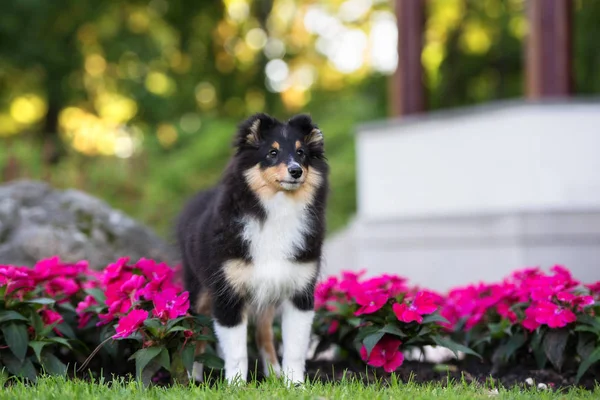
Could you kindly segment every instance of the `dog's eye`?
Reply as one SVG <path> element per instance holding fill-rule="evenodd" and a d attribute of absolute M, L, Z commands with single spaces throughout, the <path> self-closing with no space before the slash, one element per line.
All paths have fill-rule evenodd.
<path fill-rule="evenodd" d="M 273 158 L 277 156 L 278 155 L 278 151 L 275 149 L 271 149 L 268 154 L 269 157 Z"/>
<path fill-rule="evenodd" d="M 296 152 L 298 156 L 303 156 L 304 154 L 304 150 L 302 149 L 298 149 Z"/>

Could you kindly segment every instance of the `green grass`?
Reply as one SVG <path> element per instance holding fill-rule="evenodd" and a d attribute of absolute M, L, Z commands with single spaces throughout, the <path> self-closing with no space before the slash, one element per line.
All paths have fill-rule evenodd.
<path fill-rule="evenodd" d="M 364 385 L 357 381 L 349 381 L 336 384 L 309 384 L 302 388 L 288 389 L 282 382 L 274 380 L 261 383 L 252 382 L 243 387 L 234 387 L 182 386 L 145 388 L 135 381 L 120 380 L 94 383 L 55 377 L 46 377 L 38 380 L 37 384 L 29 385 L 19 381 L 10 382 L 4 389 L 0 389 L 0 399 L 83 399 L 87 400 L 98 399 L 172 399 L 177 400 L 186 399 L 272 399 L 287 398 L 310 399 L 407 399 L 414 400 L 435 398 L 444 399 L 542 399 L 598 399 L 600 394 L 600 386 L 593 392 L 576 389 L 558 392 L 498 388 L 497 395 L 489 388 L 458 382 L 446 387 L 436 384 L 429 384 L 401 383 L 392 381 L 389 386 L 378 384 Z"/>

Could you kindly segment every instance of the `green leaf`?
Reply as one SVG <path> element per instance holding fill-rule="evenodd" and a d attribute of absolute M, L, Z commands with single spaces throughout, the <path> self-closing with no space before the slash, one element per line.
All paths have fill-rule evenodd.
<path fill-rule="evenodd" d="M 186 370 L 190 373 L 192 372 L 194 360 L 195 352 L 195 345 L 188 345 L 182 350 L 181 355 L 182 362 Z"/>
<path fill-rule="evenodd" d="M 427 326 L 419 325 L 419 329 L 417 333 L 417 336 L 422 337 L 430 334 L 431 333 L 431 329 Z"/>
<path fill-rule="evenodd" d="M 166 369 L 168 371 L 172 370 L 171 369 L 171 362 L 169 352 L 167 348 L 163 348 L 158 357 L 158 361 L 160 365 Z"/>
<path fill-rule="evenodd" d="M 503 320 L 499 323 L 493 324 L 491 323 L 488 325 L 490 329 L 491 336 L 495 338 L 502 338 L 508 335 L 510 335 L 510 324 L 507 320 Z"/>
<path fill-rule="evenodd" d="M 564 362 L 565 350 L 568 341 L 569 333 L 567 329 L 562 329 L 556 330 L 552 329 L 547 332 L 544 338 L 543 343 L 544 351 L 548 359 L 559 372 Z"/>
<path fill-rule="evenodd" d="M 1 324 L 8 321 L 28 321 L 28 319 L 19 313 L 15 311 L 11 310 L 3 310 L 5 311 L 0 311 L 0 324 Z"/>
<path fill-rule="evenodd" d="M 59 323 L 58 321 L 51 324 L 43 326 L 43 328 L 40 332 L 38 336 L 40 336 L 45 337 L 49 335 L 52 330 L 58 326 L 60 322 Z"/>
<path fill-rule="evenodd" d="M 582 314 L 577 317 L 577 322 L 581 323 L 582 324 L 586 324 L 592 326 L 595 330 L 596 332 L 600 332 L 600 317 L 596 316 L 596 317 L 586 314 Z"/>
<path fill-rule="evenodd" d="M 170 319 L 167 323 L 167 330 L 171 329 L 174 326 L 178 323 L 185 319 L 187 317 L 178 317 L 178 318 L 171 320 Z M 198 320 L 198 318 L 196 315 L 196 319 Z"/>
<path fill-rule="evenodd" d="M 184 331 L 188 330 L 188 329 L 182 326 L 175 326 L 168 330 L 168 333 L 171 333 L 180 331 Z"/>
<path fill-rule="evenodd" d="M 490 344 L 492 339 L 491 340 L 491 336 L 487 335 L 483 337 L 472 343 L 472 347 L 477 347 L 480 345 L 485 343 Z"/>
<path fill-rule="evenodd" d="M 162 325 L 158 319 L 148 319 L 144 321 L 144 325 L 152 335 L 157 336 L 158 336 L 159 332 L 160 328 L 161 330 Z"/>
<path fill-rule="evenodd" d="M 15 357 L 12 353 L 8 351 L 1 352 L 1 358 L 4 365 L 5 365 L 9 372 L 16 376 L 26 378 L 34 382 L 35 382 L 37 377 L 35 368 L 33 364 L 29 358 L 24 359 L 22 362 Z"/>
<path fill-rule="evenodd" d="M 208 316 L 204 315 L 195 315 L 194 317 L 199 324 L 203 326 L 208 326 L 209 328 L 212 324 L 212 318 Z M 175 321 L 173 325 L 178 322 L 179 318 L 178 319 L 174 320 Z M 185 317 L 180 317 L 180 318 L 184 318 Z"/>
<path fill-rule="evenodd" d="M 68 311 L 70 312 L 77 313 L 77 312 L 76 308 L 70 303 L 66 302 L 65 303 L 57 304 L 56 307 L 62 310 Z"/>
<path fill-rule="evenodd" d="M 42 334 L 44 330 L 44 325 L 43 321 L 41 317 L 38 312 L 33 312 L 30 317 L 31 319 L 32 326 L 33 326 L 37 337 L 38 336 L 47 336 L 43 334 Z"/>
<path fill-rule="evenodd" d="M 592 326 L 586 325 L 577 325 L 574 330 L 574 331 L 581 332 L 587 332 L 595 334 L 595 335 L 600 336 L 600 331 L 599 331 Z"/>
<path fill-rule="evenodd" d="M 51 375 L 65 376 L 67 371 L 67 366 L 61 361 L 53 354 L 49 351 L 44 351 L 42 354 L 42 360 L 41 364 L 45 372 Z"/>
<path fill-rule="evenodd" d="M 46 305 L 50 305 L 55 303 L 55 300 L 48 298 L 34 298 L 36 299 L 25 300 L 24 303 L 35 304 Z"/>
<path fill-rule="evenodd" d="M 62 322 L 56 326 L 57 330 L 65 336 L 71 339 L 77 339 L 75 334 L 73 330 L 70 325 L 64 322 Z"/>
<path fill-rule="evenodd" d="M 89 289 L 85 289 L 85 293 L 92 296 L 98 303 L 99 304 L 105 304 L 106 302 L 106 297 L 104 293 L 101 289 L 97 288 L 87 288 Z"/>
<path fill-rule="evenodd" d="M 51 343 L 44 341 L 29 341 L 29 346 L 33 349 L 38 361 L 41 363 L 41 352 L 44 346 L 45 346 Z"/>
<path fill-rule="evenodd" d="M 597 347 L 589 356 L 589 357 L 584 360 L 583 360 L 578 369 L 577 374 L 575 380 L 576 385 L 585 373 L 592 365 L 600 360 L 600 347 Z"/>
<path fill-rule="evenodd" d="M 473 355 L 481 359 L 483 358 L 476 352 L 468 347 L 455 342 L 449 338 L 445 337 L 437 336 L 433 336 L 432 339 L 437 345 L 450 349 L 455 355 L 458 359 L 458 351 L 468 354 Z"/>
<path fill-rule="evenodd" d="M 26 326 L 22 324 L 12 322 L 1 327 L 5 338 L 6 343 L 12 352 L 17 358 L 21 363 L 24 359 L 27 351 L 29 339 L 28 338 L 28 332 Z"/>
<path fill-rule="evenodd" d="M 578 335 L 577 346 L 576 350 L 578 355 L 580 356 L 582 360 L 588 358 L 593 351 L 594 351 L 597 339 L 595 335 L 584 332 L 580 332 Z"/>
<path fill-rule="evenodd" d="M 422 324 L 433 323 L 437 323 L 439 322 L 448 324 L 449 322 L 447 319 L 440 315 L 436 313 L 428 315 L 427 315 L 423 317 L 423 319 Z"/>
<path fill-rule="evenodd" d="M 497 348 L 492 357 L 492 362 L 495 364 L 501 362 L 505 362 L 509 360 L 515 352 L 523 346 L 527 341 L 526 335 L 522 333 L 518 333 L 509 338 L 505 343 Z"/>
<path fill-rule="evenodd" d="M 152 327 L 157 329 L 161 328 L 162 325 L 159 319 L 153 318 L 149 318 L 151 319 L 148 319 L 143 322 L 144 326 L 148 327 Z"/>
<path fill-rule="evenodd" d="M 376 345 L 385 334 L 384 332 L 376 332 L 366 337 L 362 340 L 362 342 L 366 349 L 367 355 L 367 357 L 370 357 L 370 354 L 375 345 Z"/>
<path fill-rule="evenodd" d="M 379 331 L 380 328 L 376 326 L 370 325 L 371 326 L 367 326 L 360 329 L 359 330 L 356 336 L 356 340 L 360 342 L 365 338 L 370 335 Z"/>
<path fill-rule="evenodd" d="M 224 363 L 222 359 L 214 354 L 213 354 L 206 352 L 195 358 L 203 364 L 208 368 L 215 369 L 223 369 L 224 367 Z"/>
<path fill-rule="evenodd" d="M 340 339 L 341 340 L 345 338 L 350 333 L 355 331 L 355 327 L 342 324 L 338 331 L 338 336 Z"/>
<path fill-rule="evenodd" d="M 57 343 L 62 345 L 70 349 L 72 349 L 72 347 L 68 339 L 63 338 L 59 337 L 54 337 L 46 339 L 50 342 Z"/>
<path fill-rule="evenodd" d="M 404 333 L 397 327 L 393 324 L 388 324 L 381 328 L 378 332 L 386 333 L 403 338 L 408 336 Z"/>
<path fill-rule="evenodd" d="M 546 365 L 547 361 L 547 357 L 544 351 L 542 344 L 542 340 L 544 336 L 544 331 L 539 331 L 534 333 L 531 342 L 531 347 L 535 357 L 537 365 L 539 369 L 544 369 Z"/>
<path fill-rule="evenodd" d="M 140 378 L 144 369 L 148 364 L 151 361 L 162 351 L 163 347 L 150 347 L 144 348 L 139 350 L 130 357 L 130 359 L 135 358 L 136 362 L 136 377 Z"/>

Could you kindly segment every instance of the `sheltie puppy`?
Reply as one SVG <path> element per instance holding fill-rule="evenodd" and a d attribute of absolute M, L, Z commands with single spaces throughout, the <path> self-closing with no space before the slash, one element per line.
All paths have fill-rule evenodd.
<path fill-rule="evenodd" d="M 225 366 L 225 378 L 229 383 L 237 379 L 246 382 L 248 370 L 247 331 L 249 318 L 256 322 L 256 340 L 265 374 L 282 374 L 289 384 L 304 382 L 306 357 L 314 314 L 314 288 L 320 269 L 322 247 L 325 231 L 325 212 L 328 187 L 328 165 L 325 158 L 323 134 L 307 114 L 296 115 L 285 123 L 265 114 L 255 114 L 241 124 L 233 142 L 236 150 L 221 179 L 215 187 L 197 194 L 184 208 L 177 221 L 177 234 L 183 261 L 185 283 L 195 312 L 208 313 L 213 317 L 214 329 Z M 282 362 L 280 367 L 273 339 L 272 325 L 276 309 L 281 312 L 282 344 Z M 196 363 L 193 374 L 195 379 L 201 380 L 202 366 Z"/>

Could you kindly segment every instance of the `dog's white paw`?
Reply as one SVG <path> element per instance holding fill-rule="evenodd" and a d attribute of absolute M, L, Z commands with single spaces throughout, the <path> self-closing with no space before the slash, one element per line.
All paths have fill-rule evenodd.
<path fill-rule="evenodd" d="M 194 362 L 193 364 L 193 368 L 191 373 L 188 372 L 188 378 L 193 381 L 200 383 L 204 381 L 203 368 L 203 364 L 198 362 Z"/>

